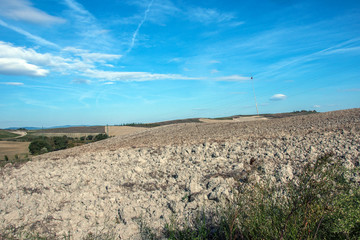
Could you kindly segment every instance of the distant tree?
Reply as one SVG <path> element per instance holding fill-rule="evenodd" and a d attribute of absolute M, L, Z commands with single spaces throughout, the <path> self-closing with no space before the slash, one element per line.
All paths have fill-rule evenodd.
<path fill-rule="evenodd" d="M 81 139 L 79 140 L 84 141 L 85 140 L 85 136 L 83 136 L 79 138 Z"/>
<path fill-rule="evenodd" d="M 56 150 L 66 149 L 68 146 L 68 140 L 67 136 L 62 136 L 64 137 L 53 137 L 52 141 L 53 143 L 53 149 Z"/>
<path fill-rule="evenodd" d="M 93 141 L 94 136 L 90 135 L 89 136 L 88 135 L 86 139 L 91 141 L 92 139 Z"/>
<path fill-rule="evenodd" d="M 108 135 L 106 134 L 99 134 L 95 136 L 94 141 L 98 141 L 108 138 Z"/>

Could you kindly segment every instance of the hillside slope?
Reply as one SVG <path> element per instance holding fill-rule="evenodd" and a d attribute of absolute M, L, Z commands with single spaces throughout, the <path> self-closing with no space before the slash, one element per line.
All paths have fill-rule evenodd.
<path fill-rule="evenodd" d="M 330 151 L 349 168 L 359 167 L 360 149 L 360 108 L 341 111 L 262 121 L 221 123 L 188 123 L 157 127 L 139 133 L 116 137 L 75 148 L 43 155 L 19 168 L 7 167 L 1 170 L 0 197 L 0 229 L 13 225 L 59 237 L 70 232 L 74 239 L 85 237 L 88 233 L 113 232 L 122 239 L 139 239 L 139 220 L 144 221 L 152 228 L 161 230 L 165 223 L 175 214 L 179 219 L 204 206 L 214 208 L 217 204 L 231 197 L 233 185 L 238 182 L 258 182 L 266 175 L 281 183 L 297 176 L 298 170 L 304 163 L 315 159 L 322 154 Z"/>

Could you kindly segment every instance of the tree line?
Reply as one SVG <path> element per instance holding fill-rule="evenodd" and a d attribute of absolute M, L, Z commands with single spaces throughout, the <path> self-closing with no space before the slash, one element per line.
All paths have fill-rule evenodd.
<path fill-rule="evenodd" d="M 94 135 L 89 135 L 86 137 L 75 138 L 69 137 L 65 135 L 61 137 L 56 136 L 52 137 L 50 137 L 40 136 L 30 142 L 29 149 L 30 153 L 34 155 L 41 154 L 53 151 L 56 151 L 73 147 L 82 145 L 87 143 L 99 141 L 108 138 L 108 134 L 100 134 L 93 136 Z"/>

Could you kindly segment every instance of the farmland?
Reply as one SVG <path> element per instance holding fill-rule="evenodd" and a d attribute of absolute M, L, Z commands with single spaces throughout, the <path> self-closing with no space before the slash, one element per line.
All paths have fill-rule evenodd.
<path fill-rule="evenodd" d="M 0 139 L 4 139 L 18 137 L 19 135 L 9 131 L 5 130 L 0 130 Z"/>
<path fill-rule="evenodd" d="M 26 156 L 26 154 L 29 154 L 29 150 L 28 147 L 30 143 L 31 142 L 25 142 L 5 141 L 0 141 L 0 160 L 4 160 L 6 154 L 7 157 L 8 155 L 9 160 L 11 160 L 15 158 L 15 154 L 16 155 L 20 158 L 22 158 Z"/>

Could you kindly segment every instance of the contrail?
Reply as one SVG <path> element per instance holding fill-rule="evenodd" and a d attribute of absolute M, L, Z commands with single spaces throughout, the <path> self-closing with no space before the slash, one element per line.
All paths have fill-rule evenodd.
<path fill-rule="evenodd" d="M 130 52 L 134 46 L 137 35 L 141 27 L 146 20 L 147 18 L 147 16 L 154 1 L 155 0 L 151 0 L 151 1 L 148 6 L 145 12 L 144 16 L 142 20 L 137 27 L 137 28 L 133 35 L 131 43 L 129 48 L 126 52 L 126 54 Z"/>

